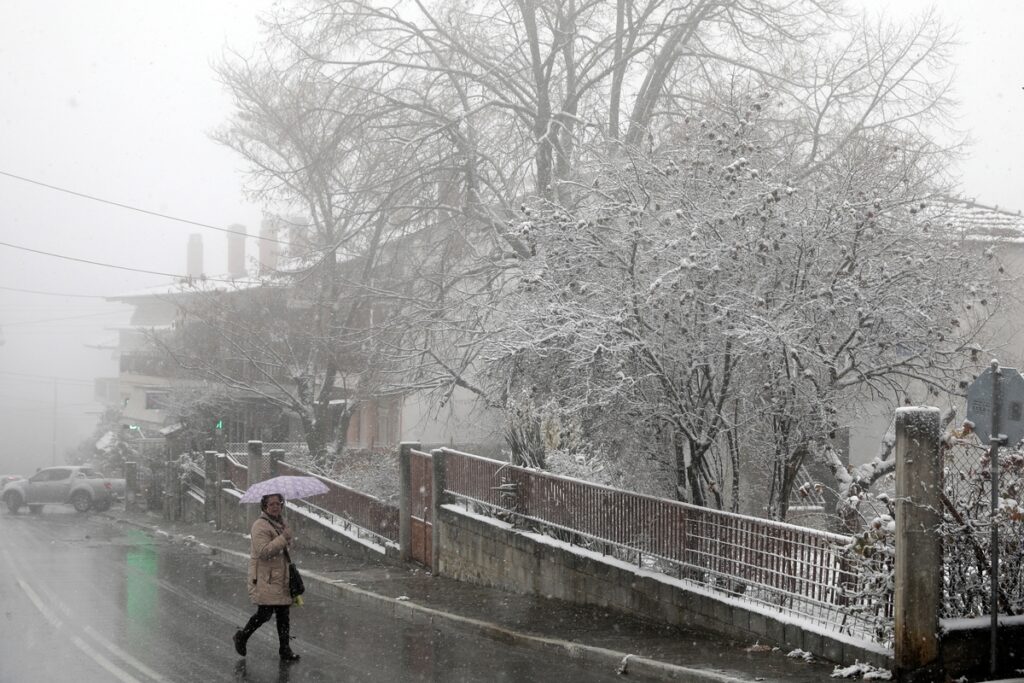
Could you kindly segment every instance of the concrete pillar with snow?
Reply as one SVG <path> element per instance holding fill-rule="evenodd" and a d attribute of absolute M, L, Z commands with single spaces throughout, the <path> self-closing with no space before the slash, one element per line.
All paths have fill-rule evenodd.
<path fill-rule="evenodd" d="M 262 450 L 263 442 L 258 440 L 252 440 L 248 442 L 247 467 L 247 488 L 266 478 L 263 468 L 263 459 Z M 250 528 L 260 514 L 260 510 L 259 505 L 253 504 L 248 504 L 246 513 L 247 529 Z"/>
<path fill-rule="evenodd" d="M 421 450 L 421 444 L 417 442 L 402 442 L 399 446 L 399 538 L 400 560 L 408 563 L 412 558 L 411 550 L 412 542 L 411 515 L 411 450 Z"/>
<path fill-rule="evenodd" d="M 942 596 L 941 576 L 943 559 L 941 536 L 939 526 L 942 520 L 942 466 L 940 444 L 940 416 L 938 408 L 922 407 L 905 407 L 896 410 L 896 511 L 894 611 L 895 623 L 895 672 L 899 681 L 914 682 L 942 680 L 939 635 L 939 613 Z"/>

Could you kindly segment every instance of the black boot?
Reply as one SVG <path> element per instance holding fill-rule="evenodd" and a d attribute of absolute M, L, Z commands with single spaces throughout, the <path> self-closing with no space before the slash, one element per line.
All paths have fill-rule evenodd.
<path fill-rule="evenodd" d="M 279 639 L 279 657 L 282 662 L 294 662 L 299 660 L 300 656 L 292 651 L 290 647 L 290 618 L 288 606 L 277 612 L 276 623 Z"/>
<path fill-rule="evenodd" d="M 265 606 L 259 606 L 256 613 L 249 619 L 245 626 L 234 634 L 233 639 L 235 650 L 240 656 L 246 656 L 246 644 L 251 635 L 264 623 L 273 615 L 273 608 Z"/>

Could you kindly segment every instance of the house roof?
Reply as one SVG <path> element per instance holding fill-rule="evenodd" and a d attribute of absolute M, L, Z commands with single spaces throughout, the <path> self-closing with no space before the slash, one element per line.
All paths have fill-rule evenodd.
<path fill-rule="evenodd" d="M 965 200 L 951 199 L 933 206 L 932 215 L 941 222 L 944 227 L 954 230 L 966 239 L 974 241 L 1024 243 L 1024 218 L 1019 211 L 1013 212 L 994 206 L 989 206 Z"/>
<path fill-rule="evenodd" d="M 245 290 L 267 285 L 272 283 L 264 283 L 254 276 L 247 275 L 240 278 L 232 278 L 226 275 L 220 275 L 188 280 L 175 280 L 171 282 L 107 297 L 107 301 L 120 301 L 126 303 L 135 303 L 142 299 L 161 298 L 179 298 L 201 293 L 206 293 Z"/>

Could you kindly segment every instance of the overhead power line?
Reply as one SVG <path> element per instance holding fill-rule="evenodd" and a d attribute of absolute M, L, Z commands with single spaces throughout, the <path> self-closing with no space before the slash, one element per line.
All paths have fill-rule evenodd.
<path fill-rule="evenodd" d="M 101 317 L 115 315 L 123 315 L 123 311 L 107 311 L 102 312 L 72 316 L 45 319 L 18 321 L 4 323 L 4 327 L 11 327 L 21 325 L 31 325 L 88 318 Z"/>
<path fill-rule="evenodd" d="M 105 300 L 107 297 L 100 295 L 91 295 L 67 293 L 53 292 L 2 286 L 0 286 L 0 290 L 34 294 L 42 295 L 66 297 L 81 298 L 87 298 Z"/>
<path fill-rule="evenodd" d="M 72 378 L 56 376 L 40 375 L 0 370 L 0 375 L 4 375 L 38 381 L 52 382 L 56 381 L 62 383 L 87 385 L 92 387 L 95 383 L 87 379 L 77 378 Z"/>
<path fill-rule="evenodd" d="M 286 241 L 260 235 L 251 235 L 247 233 L 165 214 L 102 198 L 50 184 L 1 170 L 0 175 L 63 193 L 156 217 L 217 231 L 249 237 L 259 240 L 288 245 Z"/>
<path fill-rule="evenodd" d="M 183 280 L 193 279 L 236 284 L 262 284 L 258 281 L 238 280 L 205 276 L 191 278 L 180 274 L 142 269 L 95 261 L 65 255 L 31 248 L 0 241 L 0 246 L 5 246 L 14 249 L 76 262 L 134 272 L 157 275 Z"/>

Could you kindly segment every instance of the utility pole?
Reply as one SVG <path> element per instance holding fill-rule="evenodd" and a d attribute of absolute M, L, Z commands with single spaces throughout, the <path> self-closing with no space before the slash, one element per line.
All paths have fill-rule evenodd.
<path fill-rule="evenodd" d="M 53 376 L 53 395 L 52 418 L 52 425 L 51 444 L 52 448 L 51 461 L 51 466 L 56 466 L 57 440 L 57 426 L 58 404 L 58 387 L 57 378 Z"/>

